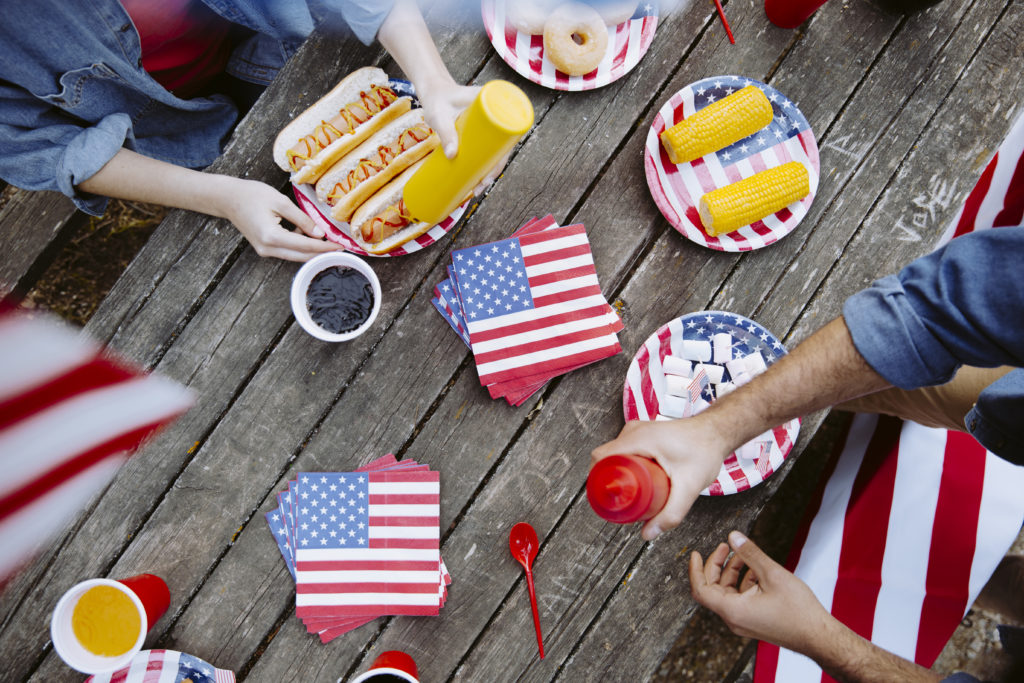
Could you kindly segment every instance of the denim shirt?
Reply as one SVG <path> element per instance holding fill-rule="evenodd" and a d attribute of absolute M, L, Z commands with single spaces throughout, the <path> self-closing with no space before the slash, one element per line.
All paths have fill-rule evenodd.
<path fill-rule="evenodd" d="M 1024 226 L 985 230 L 958 237 L 940 249 L 911 263 L 896 275 L 880 279 L 869 288 L 851 297 L 844 305 L 843 316 L 859 352 L 875 371 L 898 388 L 911 389 L 944 383 L 964 364 L 980 367 L 1011 366 L 1018 367 L 984 389 L 965 419 L 966 429 L 988 450 L 1016 464 L 1024 464 L 1024 369 L 1024 311 L 1024 289 L 1021 278 L 1024 268 Z"/>
<path fill-rule="evenodd" d="M 123 147 L 160 160 L 191 168 L 204 168 L 218 157 L 239 115 L 232 101 L 221 95 L 183 100 L 165 89 L 142 69 L 140 38 L 126 11 L 117 0 L 37 0 L 5 3 L 0 31 L 0 178 L 16 186 L 33 190 L 57 190 L 72 198 L 79 208 L 96 216 L 103 213 L 108 199 L 76 190 L 76 185 L 94 175 Z M 267 83 L 314 28 L 314 18 L 341 16 L 365 45 L 371 43 L 395 0 L 203 0 L 209 7 L 228 20 L 256 33 L 233 53 L 227 69 L 230 74 L 255 83 Z"/>

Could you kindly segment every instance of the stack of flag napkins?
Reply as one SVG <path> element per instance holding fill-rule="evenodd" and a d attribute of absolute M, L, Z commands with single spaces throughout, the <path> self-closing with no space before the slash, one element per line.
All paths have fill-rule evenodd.
<path fill-rule="evenodd" d="M 435 288 L 432 303 L 474 354 L 480 380 L 493 398 L 504 397 L 511 405 L 520 405 L 550 379 L 621 352 L 617 334 L 622 328 L 621 320 L 603 296 L 584 225 L 559 226 L 551 215 L 526 223 L 508 239 L 454 251 L 447 278 Z"/>
<path fill-rule="evenodd" d="M 397 461 L 390 453 L 352 472 L 300 472 L 285 492 L 278 493 L 278 507 L 265 515 L 281 553 L 296 583 L 296 613 L 310 631 L 326 642 L 383 615 L 437 615 L 444 604 L 451 579 L 439 553 L 439 473 L 410 460 Z"/>

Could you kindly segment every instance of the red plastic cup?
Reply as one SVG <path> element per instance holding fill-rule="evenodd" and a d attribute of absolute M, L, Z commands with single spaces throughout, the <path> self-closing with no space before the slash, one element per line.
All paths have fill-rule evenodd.
<path fill-rule="evenodd" d="M 142 603 L 146 613 L 149 630 L 159 620 L 169 607 L 170 595 L 168 587 L 164 580 L 154 574 L 140 574 L 117 581 L 131 590 L 139 599 Z"/>
<path fill-rule="evenodd" d="M 658 514 L 666 503 L 670 487 L 668 476 L 656 462 L 648 458 L 632 455 L 613 455 L 598 461 L 591 469 L 586 486 L 588 501 L 599 516 L 611 522 L 624 524 L 647 520 Z"/>
<path fill-rule="evenodd" d="M 826 0 L 765 0 L 765 11 L 768 18 L 776 26 L 787 29 L 796 28 L 809 18 L 812 14 L 824 4 Z"/>
<path fill-rule="evenodd" d="M 384 652 L 375 659 L 369 670 L 353 679 L 350 683 L 419 683 L 417 667 L 412 657 L 404 652 L 396 650 Z"/>

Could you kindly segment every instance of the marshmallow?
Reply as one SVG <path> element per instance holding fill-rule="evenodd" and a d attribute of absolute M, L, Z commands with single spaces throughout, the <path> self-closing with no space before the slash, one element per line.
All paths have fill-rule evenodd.
<path fill-rule="evenodd" d="M 689 397 L 689 386 L 691 381 L 689 378 L 672 375 L 665 375 L 666 385 L 666 392 L 672 396 L 685 397 Z"/>
<path fill-rule="evenodd" d="M 734 382 L 736 377 L 742 374 L 747 374 L 746 364 L 742 358 L 738 358 L 726 362 L 725 366 L 729 373 Z"/>
<path fill-rule="evenodd" d="M 677 396 L 665 395 L 659 402 L 659 412 L 671 418 L 679 418 L 688 416 L 689 412 L 689 405 L 687 400 Z"/>
<path fill-rule="evenodd" d="M 672 421 L 674 418 L 665 415 L 660 413 L 658 413 L 655 418 L 655 421 Z"/>
<path fill-rule="evenodd" d="M 732 336 L 727 333 L 717 333 L 712 336 L 713 355 L 714 363 L 723 364 L 732 359 Z"/>
<path fill-rule="evenodd" d="M 722 382 L 717 384 L 715 388 L 715 394 L 716 398 L 721 398 L 736 389 L 736 385 L 732 383 L 728 382 Z"/>
<path fill-rule="evenodd" d="M 704 371 L 708 379 L 711 384 L 717 384 L 723 382 L 724 372 L 724 367 L 713 364 L 700 364 L 695 367 L 695 372 Z"/>
<path fill-rule="evenodd" d="M 710 342 L 698 340 L 682 340 L 682 356 L 684 359 L 704 362 L 705 361 L 710 361 L 712 356 L 712 347 Z"/>
<path fill-rule="evenodd" d="M 688 378 L 692 376 L 692 362 L 673 356 L 666 356 L 662 363 L 663 370 L 666 375 L 674 375 Z"/>
<path fill-rule="evenodd" d="M 745 384 L 749 382 L 753 377 L 747 372 L 743 372 L 738 375 L 733 375 L 732 380 L 733 384 L 737 387 L 743 386 Z"/>
<path fill-rule="evenodd" d="M 759 352 L 754 352 L 744 357 L 743 361 L 748 373 L 752 376 L 755 376 L 765 371 L 767 367 L 764 359 Z"/>
<path fill-rule="evenodd" d="M 736 454 L 738 458 L 751 461 L 755 460 L 761 456 L 762 450 L 761 444 L 757 440 L 752 440 L 739 447 L 736 451 Z"/>

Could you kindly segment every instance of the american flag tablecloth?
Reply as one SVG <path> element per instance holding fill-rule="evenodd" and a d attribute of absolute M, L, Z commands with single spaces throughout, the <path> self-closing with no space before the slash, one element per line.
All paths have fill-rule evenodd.
<path fill-rule="evenodd" d="M 0 485 L 0 584 L 46 540 L 58 531 L 97 493 L 107 485 L 124 462 L 146 437 L 185 411 L 194 402 L 191 392 L 176 383 L 140 370 L 102 353 L 102 349 L 50 315 L 23 311 L 8 303 L 0 304 L 0 460 L 4 475 Z"/>
<path fill-rule="evenodd" d="M 969 435 L 873 415 L 856 415 L 846 439 L 827 467 L 790 553 L 787 567 L 806 582 L 831 613 L 859 634 L 886 649 L 926 667 L 931 666 L 1024 524 L 1024 467 L 1016 467 L 987 451 Z M 1024 218 L 1024 116 L 1016 122 L 939 243 L 974 230 L 1019 225 Z M 831 680 L 811 659 L 762 641 L 757 650 L 755 681 L 805 682 Z"/>
<path fill-rule="evenodd" d="M 770 86 L 745 77 L 726 75 L 706 78 L 689 85 L 673 95 L 659 110 L 649 130 L 644 149 L 645 176 L 653 199 L 664 216 L 675 229 L 694 242 L 712 249 L 733 252 L 753 250 L 772 244 L 791 232 L 807 213 L 816 193 L 820 170 L 817 144 L 808 122 L 795 103 Z M 723 149 L 691 162 L 677 165 L 671 163 L 660 141 L 661 132 L 707 106 L 749 85 L 760 87 L 771 102 L 774 118 L 766 128 Z M 779 166 L 790 161 L 799 161 L 807 168 L 810 178 L 810 192 L 805 198 L 774 214 L 734 232 L 713 237 L 704 232 L 697 208 L 703 194 L 751 176 L 758 172 Z"/>
<path fill-rule="evenodd" d="M 439 520 L 440 490 L 439 473 L 413 461 L 398 462 L 389 454 L 354 472 L 301 472 L 278 497 L 278 507 L 265 516 L 288 568 L 296 583 L 296 614 L 324 643 L 381 615 L 437 615 L 444 604 L 451 578 L 440 556 Z"/>

